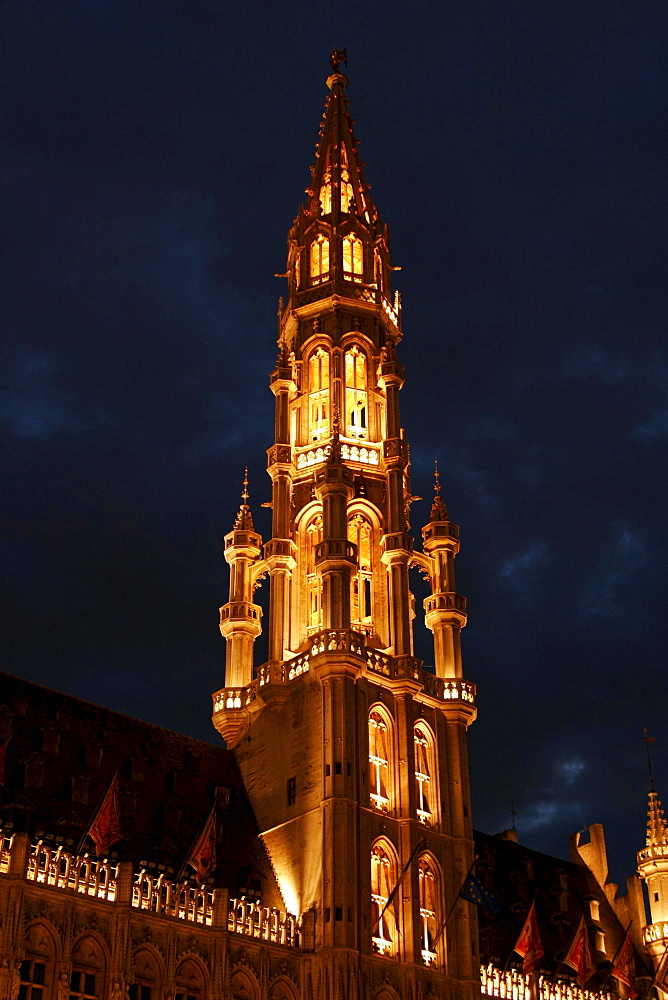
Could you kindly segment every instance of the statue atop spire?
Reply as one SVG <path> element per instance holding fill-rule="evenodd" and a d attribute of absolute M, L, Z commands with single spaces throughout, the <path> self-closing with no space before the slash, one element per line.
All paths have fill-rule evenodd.
<path fill-rule="evenodd" d="M 434 475 L 434 495 L 430 515 L 430 522 L 441 521 L 449 521 L 449 515 L 444 501 L 441 495 L 440 477 L 437 459 L 434 463 L 435 468 Z"/>
<path fill-rule="evenodd" d="M 247 465 L 244 470 L 244 476 L 241 496 L 242 501 L 234 523 L 234 530 L 240 530 L 253 531 L 254 527 L 251 510 L 247 502 L 249 498 L 248 484 L 249 485 Z"/>

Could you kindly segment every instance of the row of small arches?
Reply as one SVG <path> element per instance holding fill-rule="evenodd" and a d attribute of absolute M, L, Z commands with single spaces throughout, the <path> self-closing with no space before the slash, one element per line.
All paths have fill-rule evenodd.
<path fill-rule="evenodd" d="M 137 948 L 132 957 L 131 983 L 126 984 L 113 975 L 110 949 L 100 934 L 88 932 L 75 941 L 70 954 L 69 971 L 62 971 L 66 960 L 57 931 L 44 918 L 29 924 L 24 941 L 24 957 L 18 968 L 12 972 L 15 981 L 9 995 L 20 1000 L 163 1000 L 167 995 L 166 972 L 161 954 L 148 943 Z M 210 975 L 205 963 L 196 954 L 182 957 L 177 965 L 170 995 L 175 1000 L 205 1000 L 211 993 Z"/>

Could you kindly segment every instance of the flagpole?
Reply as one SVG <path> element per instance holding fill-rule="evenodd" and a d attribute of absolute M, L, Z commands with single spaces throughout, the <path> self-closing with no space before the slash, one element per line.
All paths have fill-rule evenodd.
<path fill-rule="evenodd" d="M 474 856 L 473 860 L 455 897 L 452 905 L 443 922 L 433 943 L 433 947 L 434 951 L 452 915 L 460 897 L 460 894 L 465 884 L 475 865 L 478 856 Z"/>
<path fill-rule="evenodd" d="M 418 850 L 426 844 L 426 841 L 423 837 L 416 845 L 412 853 L 403 869 L 378 918 L 372 929 L 372 938 L 381 922 L 382 918 L 388 908 L 396 895 L 403 879 Z"/>

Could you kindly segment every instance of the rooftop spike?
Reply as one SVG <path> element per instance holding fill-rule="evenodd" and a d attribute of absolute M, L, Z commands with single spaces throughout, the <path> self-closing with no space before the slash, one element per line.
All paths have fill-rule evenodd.
<path fill-rule="evenodd" d="M 244 475 L 241 496 L 242 501 L 234 523 L 234 530 L 254 531 L 252 515 L 248 504 L 249 494 L 248 487 L 249 485 L 247 465 L 244 470 Z"/>
<path fill-rule="evenodd" d="M 435 468 L 434 475 L 434 495 L 430 515 L 430 521 L 449 521 L 449 516 L 448 511 L 441 495 L 440 475 L 438 469 L 438 463 L 436 459 L 434 463 Z"/>

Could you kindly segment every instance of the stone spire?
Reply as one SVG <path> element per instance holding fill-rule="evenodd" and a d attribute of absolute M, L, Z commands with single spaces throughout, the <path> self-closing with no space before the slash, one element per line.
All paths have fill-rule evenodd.
<path fill-rule="evenodd" d="M 661 847 L 668 846 L 668 824 L 666 821 L 662 805 L 657 793 L 654 788 L 653 780 L 650 778 L 650 786 L 647 817 L 646 847 Z"/>
<path fill-rule="evenodd" d="M 345 89 L 348 83 L 347 77 L 338 70 L 338 61 L 332 58 L 331 64 L 334 70 L 328 77 L 326 82 L 329 90 L 316 147 L 316 160 L 311 169 L 311 182 L 305 193 L 310 197 L 304 210 L 311 216 L 323 215 L 335 227 L 344 216 L 363 216 L 369 224 L 378 217 L 368 193 L 369 187 L 364 178 L 363 165 L 359 155 L 359 146 L 353 130 L 354 121 L 348 113 L 349 103 L 345 95 Z"/>
<path fill-rule="evenodd" d="M 247 465 L 244 470 L 244 476 L 241 496 L 242 501 L 234 523 L 234 530 L 254 531 L 254 527 L 251 510 L 247 502 L 249 498 L 248 485 L 249 485 Z"/>
<path fill-rule="evenodd" d="M 449 515 L 444 501 L 441 495 L 440 477 L 437 460 L 435 460 L 434 483 L 434 496 L 431 508 L 430 517 L 430 522 L 445 522 L 449 521 Z"/>

